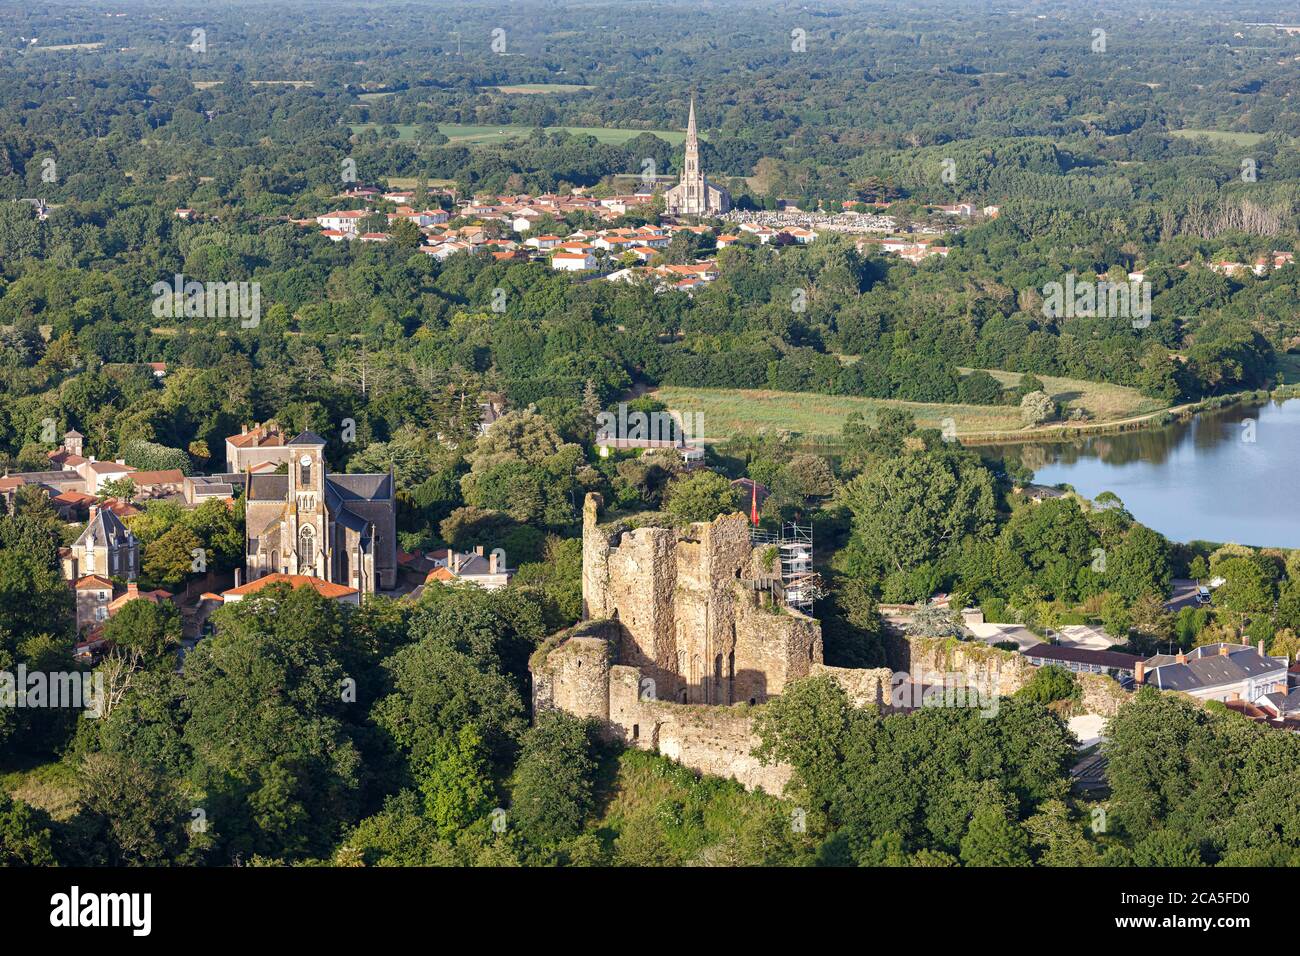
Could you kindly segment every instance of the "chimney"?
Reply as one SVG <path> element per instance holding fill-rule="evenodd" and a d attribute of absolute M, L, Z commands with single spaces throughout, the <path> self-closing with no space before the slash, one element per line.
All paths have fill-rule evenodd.
<path fill-rule="evenodd" d="M 480 557 L 484 556 L 484 545 L 477 545 L 474 549 L 475 554 Z"/>
<path fill-rule="evenodd" d="M 1176 659 L 1177 663 L 1185 665 L 1187 662 L 1187 658 L 1184 652 L 1181 651 L 1177 654 Z"/>
<path fill-rule="evenodd" d="M 1260 657 L 1266 657 L 1265 646 L 1265 641 L 1261 638 L 1258 642 L 1257 646 L 1257 650 Z"/>
<path fill-rule="evenodd" d="M 132 598 L 138 597 L 139 590 L 137 581 L 132 580 L 127 583 L 127 595 Z"/>
<path fill-rule="evenodd" d="M 453 574 L 459 574 L 461 563 L 461 556 L 459 552 L 453 551 L 451 555 L 451 570 Z"/>
<path fill-rule="evenodd" d="M 494 551 L 489 557 L 489 569 L 491 574 L 498 574 L 498 554 Z"/>
<path fill-rule="evenodd" d="M 1134 672 L 1134 679 L 1136 684 L 1140 685 L 1144 683 L 1145 677 L 1145 662 L 1140 660 L 1135 663 Z"/>
<path fill-rule="evenodd" d="M 1228 656 L 1230 652 L 1230 646 L 1226 643 L 1221 643 L 1219 649 L 1219 656 Z"/>
<path fill-rule="evenodd" d="M 246 423 L 241 425 L 241 435 L 246 435 L 248 432 L 248 426 Z"/>
<path fill-rule="evenodd" d="M 238 587 L 241 585 L 242 571 L 241 567 L 234 570 L 234 587 Z"/>

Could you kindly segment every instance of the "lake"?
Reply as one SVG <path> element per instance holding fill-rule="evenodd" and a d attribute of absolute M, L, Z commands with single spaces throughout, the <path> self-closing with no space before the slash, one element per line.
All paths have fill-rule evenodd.
<path fill-rule="evenodd" d="M 1300 547 L 1300 399 L 1257 406 L 1240 405 L 1201 414 L 1187 422 L 1150 430 L 1091 437 L 1068 442 L 995 446 L 978 451 L 1020 461 L 1035 472 L 1035 482 L 1048 485 L 1065 482 L 1090 499 L 1107 490 L 1117 494 L 1137 520 L 1176 541 L 1200 540 L 1293 548 Z"/>

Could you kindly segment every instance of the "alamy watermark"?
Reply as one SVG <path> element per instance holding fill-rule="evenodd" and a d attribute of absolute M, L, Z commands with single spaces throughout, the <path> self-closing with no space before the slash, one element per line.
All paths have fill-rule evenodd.
<path fill-rule="evenodd" d="M 161 281 L 154 283 L 150 291 L 153 296 L 152 313 L 155 318 L 239 318 L 242 329 L 256 328 L 260 322 L 260 282 L 200 282 L 196 280 L 186 280 L 183 274 L 175 274 L 171 284 Z"/>
<path fill-rule="evenodd" d="M 62 672 L 28 671 L 25 664 L 20 663 L 14 671 L 0 670 L 0 707 L 24 709 L 85 709 L 87 717 L 94 718 L 101 716 L 105 695 L 103 674 L 99 672 L 80 671 Z"/>
<path fill-rule="evenodd" d="M 1152 312 L 1150 283 L 1144 280 L 1133 280 L 1122 282 L 1079 280 L 1074 273 L 1066 273 L 1063 282 L 1050 282 L 1041 287 L 1044 298 L 1042 312 L 1044 316 L 1055 319 L 1080 317 L 1115 318 L 1129 318 L 1134 328 L 1144 328 L 1150 325 Z"/>
<path fill-rule="evenodd" d="M 704 430 L 704 412 L 684 413 L 674 410 L 648 412 L 628 411 L 627 403 L 619 403 L 617 412 L 605 411 L 596 414 L 597 426 L 596 444 L 603 448 L 625 444 L 631 447 L 642 447 L 646 444 L 661 444 L 666 447 L 702 441 Z"/>
<path fill-rule="evenodd" d="M 981 717 L 990 718 L 997 716 L 1000 698 L 995 692 L 963 672 L 922 671 L 919 667 L 910 672 L 900 671 L 892 673 L 890 681 L 890 703 L 895 709 L 908 710 L 923 708 L 957 708 L 978 710 Z"/>

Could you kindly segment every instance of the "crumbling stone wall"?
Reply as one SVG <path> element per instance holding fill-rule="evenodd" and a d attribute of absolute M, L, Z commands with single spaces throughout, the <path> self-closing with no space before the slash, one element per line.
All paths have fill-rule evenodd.
<path fill-rule="evenodd" d="M 557 708 L 580 717 L 609 721 L 609 675 L 616 647 L 616 627 L 609 622 L 592 622 L 574 628 L 566 634 L 563 640 L 545 651 L 541 659 L 532 666 L 534 713 L 551 708 Z"/>
<path fill-rule="evenodd" d="M 617 663 L 636 667 L 655 682 L 659 699 L 691 704 L 761 703 L 822 660 L 821 630 L 815 619 L 765 603 L 765 584 L 771 577 L 749 539 L 748 521 L 740 514 L 721 516 L 712 522 L 691 524 L 689 528 L 604 526 L 599 523 L 600 496 L 592 494 L 584 502 L 583 567 L 584 616 L 618 622 Z"/>
<path fill-rule="evenodd" d="M 1079 705 L 1079 712 L 1085 714 L 1094 714 L 1106 717 L 1114 717 L 1122 704 L 1130 698 L 1127 692 L 1111 677 L 1101 674 L 1077 674 L 1082 693 Z"/>
<path fill-rule="evenodd" d="M 933 638 L 897 636 L 887 641 L 887 656 L 892 667 L 909 673 L 934 671 L 963 673 L 973 685 L 1001 696 L 1010 696 L 1026 684 L 1038 668 L 1021 654 L 992 647 L 980 642 Z M 1076 675 L 1081 691 L 1081 697 L 1075 708 L 1079 713 L 1112 717 L 1128 696 L 1119 683 L 1107 675 L 1080 673 Z"/>
<path fill-rule="evenodd" d="M 886 643 L 887 657 L 892 668 L 910 673 L 924 672 L 963 673 L 968 684 L 990 693 L 1006 696 L 1012 694 L 1027 683 L 1036 668 L 1022 655 L 978 642 L 957 640 L 953 638 L 929 638 L 912 636 L 889 638 Z"/>
<path fill-rule="evenodd" d="M 887 668 L 874 668 L 868 669 L 833 667 L 822 664 L 815 665 L 809 676 L 826 676 L 832 678 L 845 691 L 854 707 L 878 706 L 883 710 L 891 708 L 891 683 L 893 672 Z"/>
<path fill-rule="evenodd" d="M 736 780 L 746 787 L 780 795 L 791 777 L 791 767 L 779 764 L 764 765 L 752 753 L 760 742 L 752 729 L 756 710 L 746 705 L 727 706 L 685 705 L 647 698 L 640 668 L 614 664 L 610 672 L 610 734 L 628 745 L 657 752 L 699 772 Z"/>
<path fill-rule="evenodd" d="M 791 774 L 788 767 L 762 765 L 751 753 L 758 742 L 753 733 L 753 709 L 823 664 L 823 645 L 818 621 L 772 603 L 770 587 L 772 572 L 750 542 L 747 518 L 739 513 L 684 528 L 599 524 L 600 495 L 588 495 L 584 503 L 583 564 L 583 623 L 548 642 L 532 662 L 534 712 L 553 706 L 601 721 L 609 735 L 630 745 L 660 752 L 699 772 L 734 778 L 745 785 L 780 794 Z"/>

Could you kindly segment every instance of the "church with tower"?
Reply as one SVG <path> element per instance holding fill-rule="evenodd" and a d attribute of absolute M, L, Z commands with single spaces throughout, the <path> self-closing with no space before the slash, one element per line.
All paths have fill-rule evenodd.
<path fill-rule="evenodd" d="M 271 573 L 311 576 L 369 593 L 394 588 L 397 576 L 394 480 L 392 474 L 328 474 L 324 457 L 325 439 L 306 431 L 283 445 L 288 473 L 248 473 L 246 566 L 249 582 Z"/>
<path fill-rule="evenodd" d="M 726 189 L 707 180 L 700 166 L 698 133 L 696 123 L 694 97 L 690 105 L 685 145 L 685 155 L 680 183 L 665 192 L 665 211 L 671 216 L 718 216 L 731 209 L 731 197 Z"/>

